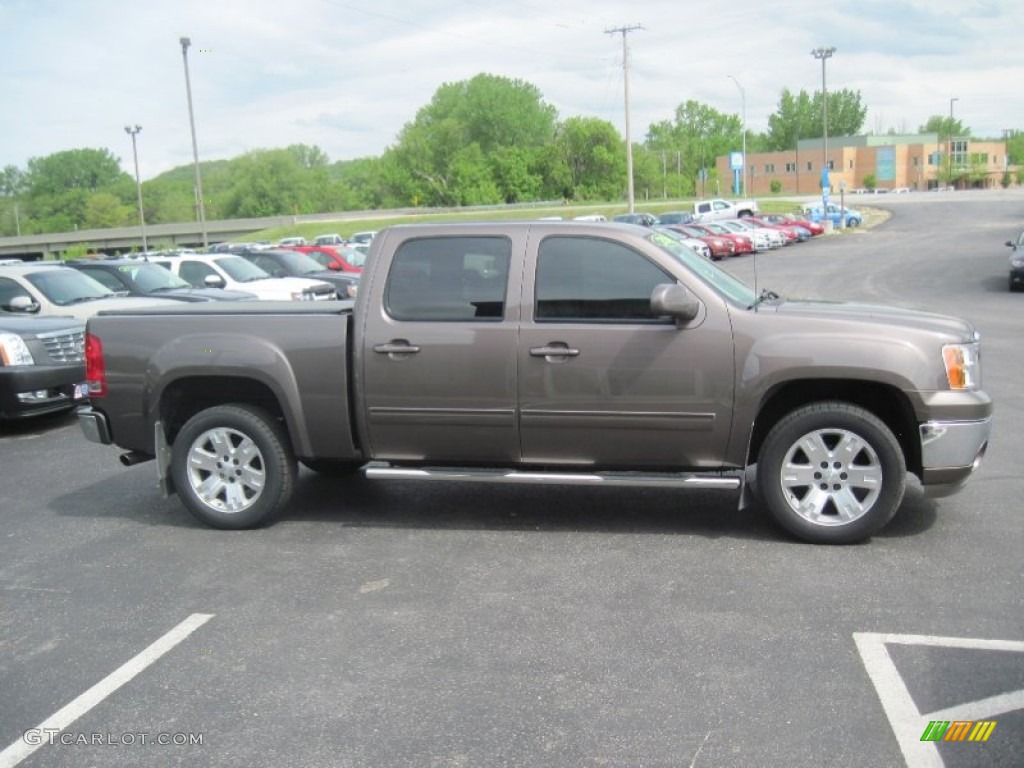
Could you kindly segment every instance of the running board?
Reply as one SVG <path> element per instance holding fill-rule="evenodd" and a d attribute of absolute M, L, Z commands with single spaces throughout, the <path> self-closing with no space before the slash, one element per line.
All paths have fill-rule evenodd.
<path fill-rule="evenodd" d="M 402 468 L 375 466 L 371 464 L 364 469 L 365 477 L 372 479 L 401 479 L 430 480 L 455 482 L 464 481 L 474 482 L 548 484 L 623 487 L 647 487 L 737 489 L 741 487 L 741 478 L 710 475 L 671 473 L 584 473 L 500 470 L 467 468 Z"/>

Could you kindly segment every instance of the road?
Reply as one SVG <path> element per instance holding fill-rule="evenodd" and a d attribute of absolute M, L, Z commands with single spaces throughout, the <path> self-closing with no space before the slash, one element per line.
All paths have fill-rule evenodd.
<path fill-rule="evenodd" d="M 966 316 L 984 335 L 984 386 L 996 399 L 996 424 L 985 464 L 962 493 L 929 501 L 913 486 L 893 523 L 863 546 L 829 547 L 795 543 L 757 509 L 737 511 L 734 496 L 657 490 L 471 486 L 327 480 L 303 471 L 290 515 L 264 530 L 224 533 L 195 524 L 175 499 L 160 499 L 151 463 L 123 469 L 114 450 L 86 442 L 69 416 L 0 428 L 0 504 L 5 522 L 0 548 L 0 766 L 146 765 L 431 767 L 494 766 L 787 766 L 1018 765 L 1024 750 L 1024 626 L 1020 457 L 1024 424 L 1024 295 L 1007 293 L 1007 240 L 1024 226 L 1024 198 L 908 195 L 913 201 L 870 200 L 894 215 L 879 226 L 724 263 L 734 273 L 780 294 L 882 302 Z M 917 746 L 930 720 L 996 720 L 989 741 Z M 62 733 L 42 736 L 30 731 L 75 701 Z M 195 615 L 193 622 L 157 648 L 152 645 Z M 152 744 L 162 733 L 185 744 Z"/>

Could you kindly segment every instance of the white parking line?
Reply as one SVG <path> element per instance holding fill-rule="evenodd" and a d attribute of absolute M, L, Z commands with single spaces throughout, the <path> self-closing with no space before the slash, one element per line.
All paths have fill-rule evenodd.
<path fill-rule="evenodd" d="M 37 726 L 35 731 L 62 731 L 122 686 L 143 671 L 213 617 L 213 614 L 195 613 L 130 660 Z M 0 768 L 13 768 L 38 749 L 43 743 L 29 743 L 24 737 L 0 752 Z"/>
<path fill-rule="evenodd" d="M 868 674 L 873 683 L 908 766 L 912 768 L 942 768 L 944 763 L 934 742 L 921 741 L 924 721 L 953 719 L 972 720 L 987 718 L 1021 708 L 1024 703 L 1024 691 L 1016 691 L 973 702 L 968 702 L 932 713 L 920 713 L 887 650 L 886 644 L 891 644 L 1016 652 L 1024 652 L 1024 642 L 928 636 L 868 633 L 853 633 L 854 639 Z"/>

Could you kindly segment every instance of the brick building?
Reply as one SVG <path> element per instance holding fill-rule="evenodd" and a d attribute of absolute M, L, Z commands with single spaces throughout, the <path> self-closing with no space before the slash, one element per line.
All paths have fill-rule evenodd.
<path fill-rule="evenodd" d="M 873 176 L 875 188 L 925 190 L 946 186 L 990 188 L 1000 186 L 1005 172 L 1017 170 L 1015 166 L 1009 166 L 1006 142 L 940 137 L 936 133 L 903 136 L 883 135 L 840 136 L 828 138 L 828 159 L 832 192 L 837 193 L 843 185 L 847 191 L 868 187 L 865 178 Z M 753 196 L 771 193 L 773 180 L 781 185 L 780 193 L 811 194 L 820 192 L 823 157 L 823 139 L 799 140 L 796 150 L 747 154 L 747 189 L 744 194 Z M 716 170 L 720 178 L 732 185 L 733 176 L 728 155 L 716 159 Z"/>

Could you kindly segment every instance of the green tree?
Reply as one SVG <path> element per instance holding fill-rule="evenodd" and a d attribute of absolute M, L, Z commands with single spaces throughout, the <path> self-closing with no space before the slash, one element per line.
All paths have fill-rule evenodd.
<path fill-rule="evenodd" d="M 418 199 L 429 205 L 458 205 L 464 199 L 490 196 L 489 187 L 482 182 L 484 175 L 492 175 L 492 183 L 502 199 L 516 198 L 522 191 L 519 178 L 515 189 L 501 189 L 493 174 L 496 169 L 488 159 L 500 149 L 513 147 L 523 149 L 542 147 L 553 139 L 557 110 L 543 102 L 539 89 L 527 82 L 486 74 L 479 74 L 470 80 L 442 85 L 435 93 L 430 103 L 418 111 L 414 120 L 403 127 L 395 147 L 387 153 L 389 161 L 405 172 L 392 174 L 392 181 L 409 183 L 401 197 Z M 455 187 L 460 181 L 471 184 L 473 192 L 464 194 Z M 482 163 L 482 168 L 470 170 L 466 164 L 474 160 Z M 480 153 L 467 149 L 474 145 Z"/>
<path fill-rule="evenodd" d="M 224 212 L 229 217 L 255 217 L 290 214 L 297 212 L 312 212 L 302 168 L 294 154 L 285 149 L 272 150 L 253 150 L 232 161 L 232 183 L 224 202 Z"/>
<path fill-rule="evenodd" d="M 95 191 L 115 183 L 123 176 L 131 178 L 121 171 L 118 159 L 106 149 L 72 149 L 39 158 L 31 158 L 27 163 L 26 190 L 29 197 L 58 194 L 73 190 Z"/>
<path fill-rule="evenodd" d="M 769 130 L 765 136 L 765 151 L 778 151 L 794 149 L 799 139 L 819 138 L 823 136 L 823 103 L 821 91 L 815 92 L 812 97 L 803 89 L 796 95 L 787 89 L 783 89 L 776 112 L 768 117 Z M 828 132 L 830 136 L 856 135 L 861 131 L 868 109 L 862 102 L 860 92 L 846 89 L 828 92 Z"/>
<path fill-rule="evenodd" d="M 555 141 L 558 151 L 558 160 L 567 170 L 562 196 L 578 200 L 619 200 L 627 186 L 625 148 L 623 140 L 614 126 L 608 121 L 591 117 L 572 117 L 562 122 L 558 128 Z"/>
<path fill-rule="evenodd" d="M 963 125 L 960 119 L 953 119 L 951 120 L 949 116 L 933 115 L 919 129 L 919 133 L 934 133 L 938 135 L 942 141 L 951 137 L 965 137 L 970 136 L 970 128 Z"/>
<path fill-rule="evenodd" d="M 298 144 L 294 144 L 287 147 L 287 151 L 293 155 L 302 168 L 309 169 L 326 168 L 329 164 L 328 155 L 319 147 L 314 145 Z"/>
<path fill-rule="evenodd" d="M 122 226 L 132 223 L 134 217 L 137 213 L 132 207 L 124 205 L 117 196 L 109 192 L 97 192 L 89 196 L 86 204 L 84 226 L 91 229 L 108 228 Z"/>
<path fill-rule="evenodd" d="M 695 194 L 698 184 L 699 171 L 702 167 L 706 169 L 714 166 L 715 158 L 741 148 L 743 144 L 743 124 L 739 115 L 723 113 L 705 104 L 691 100 L 677 106 L 673 120 L 654 123 L 649 127 L 645 144 L 651 150 L 666 153 L 660 169 L 670 196 L 678 197 Z M 748 134 L 748 151 L 753 151 L 751 139 Z M 671 165 L 675 173 L 668 171 Z"/>

